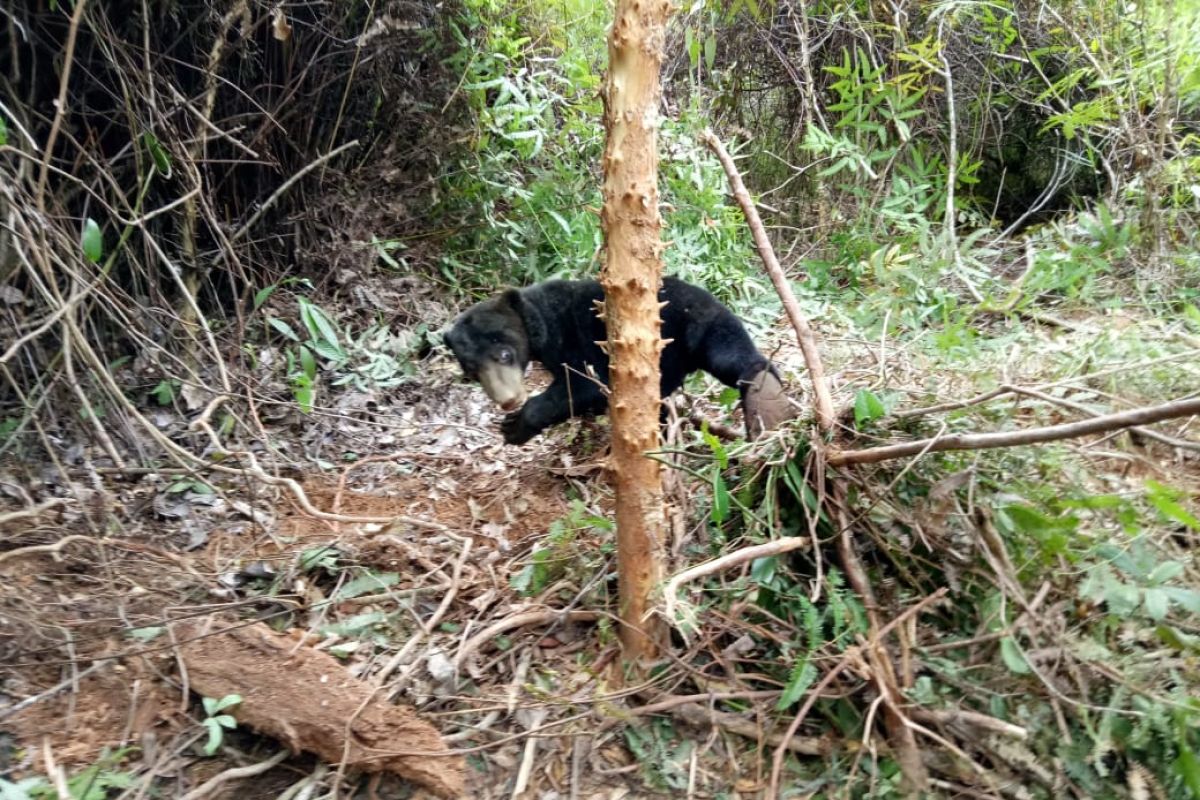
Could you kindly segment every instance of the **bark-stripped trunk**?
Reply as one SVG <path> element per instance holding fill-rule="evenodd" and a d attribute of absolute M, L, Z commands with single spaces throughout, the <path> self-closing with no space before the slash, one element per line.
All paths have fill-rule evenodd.
<path fill-rule="evenodd" d="M 601 280 L 606 294 L 605 310 L 610 368 L 612 439 L 611 467 L 616 491 L 621 637 L 626 658 L 633 661 L 653 659 L 663 638 L 663 624 L 658 618 L 646 618 L 651 593 L 662 580 L 666 530 L 660 465 L 643 454 L 659 446 L 661 324 L 657 295 L 662 269 L 657 182 L 657 135 L 660 88 L 659 79 L 665 24 L 672 8 L 667 0 L 617 0 L 609 44 L 609 70 L 605 88 L 607 141 L 605 150 L 602 223 L 608 249 Z"/>

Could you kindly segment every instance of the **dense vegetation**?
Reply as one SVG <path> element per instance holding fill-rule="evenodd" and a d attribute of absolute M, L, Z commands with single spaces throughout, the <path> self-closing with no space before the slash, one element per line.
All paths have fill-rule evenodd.
<path fill-rule="evenodd" d="M 179 462 L 192 473 L 224 455 L 197 430 L 155 426 L 156 408 L 196 417 L 218 392 L 238 409 L 216 419 L 225 440 L 265 440 L 255 402 L 319 414 L 342 390 L 376 391 L 413 384 L 452 305 L 502 286 L 597 271 L 602 77 L 608 8 L 583 0 L 463 0 L 452 3 L 231 4 L 75 1 L 5 11 L 0 75 L 0 451 L 13 484 L 28 485 L 19 463 L 88 470 Z M 677 10 L 668 39 L 660 168 L 668 272 L 707 286 L 738 311 L 802 387 L 802 364 L 776 326 L 781 312 L 719 165 L 698 138 L 709 126 L 734 149 L 805 311 L 817 322 L 849 435 L 864 441 L 1041 425 L 1200 393 L 1200 9 L 1186 1 L 778 2 L 692 0 Z M 1200 437 L 1195 419 L 1132 433 L 1046 446 L 934 455 L 850 472 L 849 512 L 886 620 L 946 586 L 950 596 L 898 636 L 905 688 L 939 792 L 995 797 L 1200 797 Z M 786 726 L 816 684 L 868 636 L 867 611 L 832 554 L 838 528 L 818 494 L 824 476 L 806 474 L 811 433 L 801 424 L 763 451 L 697 429 L 662 456 L 678 468 L 702 535 L 688 541 L 681 567 L 746 543 L 810 536 L 813 549 L 708 578 L 679 608 L 678 693 L 778 689 L 766 710 Z M 608 553 L 585 546 L 583 535 L 609 524 L 578 499 L 512 577 L 515 592 L 535 597 L 567 575 L 591 608 L 610 602 L 593 580 Z M 898 767 L 887 751 L 839 747 L 823 759 L 788 756 L 784 796 L 900 797 Z M 666 716 L 630 719 L 622 734 L 648 789 L 681 791 L 707 734 Z M 878 704 L 849 674 L 816 703 L 799 733 L 856 744 L 872 731 Z M 964 709 L 1024 729 L 1016 738 L 952 717 Z M 80 522 L 100 531 L 119 523 L 114 509 L 91 510 Z M 733 399 L 699 378 L 692 386 L 727 408 Z M 912 410 L 970 398 L 960 406 L 920 415 Z"/>

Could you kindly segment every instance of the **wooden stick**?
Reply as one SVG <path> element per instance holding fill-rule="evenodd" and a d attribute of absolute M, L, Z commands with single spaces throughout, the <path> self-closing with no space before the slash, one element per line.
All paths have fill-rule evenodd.
<path fill-rule="evenodd" d="M 1015 431 L 974 434 L 956 434 L 858 450 L 829 452 L 827 456 L 828 463 L 836 466 L 879 462 L 929 452 L 998 448 L 1068 439 L 1159 422 L 1164 420 L 1200 414 L 1200 396 L 1149 407 L 1145 407 L 1074 422 Z"/>
<path fill-rule="evenodd" d="M 753 201 L 730 155 L 711 130 L 705 130 L 701 138 L 716 155 L 726 172 L 733 194 L 742 209 L 760 256 L 781 299 L 790 322 L 795 332 L 813 384 L 816 418 L 820 430 L 827 433 L 833 430 L 835 419 L 834 405 L 816 343 L 816 335 L 800 307 L 773 250 Z"/>

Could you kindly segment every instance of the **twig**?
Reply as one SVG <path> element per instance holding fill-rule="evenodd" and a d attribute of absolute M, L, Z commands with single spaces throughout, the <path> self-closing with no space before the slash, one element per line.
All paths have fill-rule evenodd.
<path fill-rule="evenodd" d="M 904 611 L 873 634 L 871 640 L 864 645 L 851 647 L 845 653 L 842 658 L 817 685 L 810 689 L 805 702 L 793 720 L 784 736 L 784 741 L 790 740 L 813 706 L 836 676 L 857 661 L 861 663 L 861 652 L 864 647 L 876 646 L 892 630 L 926 608 L 940 601 L 948 592 L 947 587 L 943 587 Z M 785 752 L 784 747 L 777 747 L 773 759 L 769 788 L 767 798 L 775 798 L 779 796 L 779 779 L 782 769 Z"/>
<path fill-rule="evenodd" d="M 0 564 L 10 560 L 37 554 L 59 554 L 67 545 L 84 542 L 100 547 L 112 547 L 153 556 L 169 561 L 203 581 L 207 580 L 200 575 L 186 558 L 145 544 L 112 538 L 98 538 L 81 534 L 72 534 L 64 537 L 51 544 L 27 546 L 0 553 Z"/>
<path fill-rule="evenodd" d="M 781 690 L 749 690 L 733 692 L 711 692 L 688 695 L 669 695 L 662 699 L 645 705 L 629 709 L 626 713 L 640 716 L 661 713 L 685 705 L 710 704 L 715 701 L 732 699 L 741 700 L 775 700 L 781 695 Z"/>
<path fill-rule="evenodd" d="M 438 607 L 428 620 L 421 623 L 421 629 L 415 632 L 398 652 L 390 659 L 373 679 L 377 686 L 382 686 L 393 671 L 402 664 L 423 640 L 432 634 L 446 614 L 460 587 L 462 570 L 470 555 L 474 541 L 468 537 L 456 537 L 461 543 L 463 548 L 455 565 L 449 585 Z M 391 690 L 393 694 L 399 690 L 394 685 Z M 404 680 L 402 675 L 398 682 Z"/>
<path fill-rule="evenodd" d="M 526 740 L 521 761 L 510 797 L 514 800 L 522 796 L 528 785 L 529 779 L 534 767 L 534 762 L 538 744 L 538 737 L 530 736 Z M 538 728 L 544 721 L 548 712 L 548 708 L 538 708 L 530 712 L 527 728 Z"/>
<path fill-rule="evenodd" d="M 814 387 L 814 398 L 817 422 L 821 430 L 827 433 L 833 430 L 835 419 L 834 405 L 816 343 L 816 335 L 800 308 L 770 243 L 754 203 L 732 159 L 721 142 L 711 130 L 705 130 L 701 138 L 716 155 L 726 172 L 733 194 L 742 209 L 761 258 L 781 299 L 790 322 L 795 332 Z"/>
<path fill-rule="evenodd" d="M 1047 403 L 1068 408 L 1097 418 L 1100 414 L 1079 403 L 1063 398 L 1057 398 L 1038 391 L 1017 386 L 1007 386 L 1006 388 L 1013 393 L 1022 395 L 1041 400 Z M 1166 445 L 1181 449 L 1200 452 L 1200 442 L 1194 442 L 1160 433 L 1152 429 L 1141 426 L 1131 426 L 1129 430 L 1147 438 L 1152 439 Z"/>
<path fill-rule="evenodd" d="M 956 709 L 944 710 L 933 710 L 917 708 L 911 712 L 911 716 L 920 720 L 937 724 L 961 724 L 983 729 L 1017 739 L 1024 740 L 1028 738 L 1028 729 L 984 714 L 967 710 Z"/>
<path fill-rule="evenodd" d="M 68 502 L 68 498 L 52 498 L 31 507 L 11 512 L 0 514 L 0 526 L 22 519 L 39 516 L 46 511 Z M 0 563 L 12 553 L 17 551 L 10 551 L 0 555 Z"/>
<path fill-rule="evenodd" d="M 859 450 L 834 451 L 827 454 L 827 461 L 833 465 L 876 463 L 926 452 L 939 452 L 953 450 L 971 450 L 1018 446 L 1080 437 L 1148 424 L 1170 419 L 1200 414 L 1200 397 L 1196 397 L 1097 417 L 1092 419 L 1017 431 L 974 434 L 957 434 Z"/>
<path fill-rule="evenodd" d="M 353 140 L 342 145 L 317 158 L 299 170 L 275 190 L 267 200 L 263 202 L 249 220 L 240 227 L 231 235 L 229 240 L 231 244 L 237 242 L 274 204 L 289 189 L 309 172 L 327 162 L 343 152 L 359 144 L 359 140 Z"/>
<path fill-rule="evenodd" d="M 816 756 L 828 756 L 834 749 L 834 739 L 827 737 L 794 736 L 777 732 L 764 734 L 761 726 L 734 713 L 718 711 L 696 703 L 689 703 L 671 709 L 669 714 L 695 726 L 715 726 L 751 740 L 803 755 Z"/>
<path fill-rule="evenodd" d="M 71 18 L 65 47 L 58 95 L 55 104 L 55 113 L 46 142 L 35 196 L 39 214 L 45 215 L 45 191 L 50 161 L 53 155 L 53 150 L 66 111 L 68 87 L 72 68 L 79 25 L 88 0 L 78 0 Z"/>
<path fill-rule="evenodd" d="M 70 800 L 74 797 L 69 788 L 65 771 L 56 763 L 49 735 L 42 737 L 42 753 L 45 771 L 51 781 L 60 800 Z"/>
<path fill-rule="evenodd" d="M 925 407 L 895 412 L 890 416 L 894 419 L 900 420 L 946 412 L 982 404 L 1012 391 L 1007 387 L 1002 386 L 992 390 L 972 397 Z"/>
<path fill-rule="evenodd" d="M 74 686 L 81 680 L 96 671 L 108 666 L 114 662 L 104 661 L 94 663 L 89 667 L 80 672 L 73 674 L 59 683 L 35 695 L 26 698 L 9 707 L 0 710 L 0 720 L 6 719 L 35 704 L 51 697 L 70 687 Z"/>
<path fill-rule="evenodd" d="M 214 776 L 197 788 L 183 795 L 179 800 L 199 800 L 211 794 L 225 783 L 234 780 L 256 776 L 269 771 L 289 757 L 288 749 L 283 749 L 271 758 L 259 763 L 245 766 L 228 769 Z"/>
<path fill-rule="evenodd" d="M 572 611 L 536 610 L 514 614 L 492 624 L 462 644 L 455 657 L 454 663 L 457 671 L 475 650 L 494 637 L 511 629 L 542 623 L 559 621 L 564 619 L 575 622 L 592 622 L 603 616 L 601 612 L 576 610 Z"/>
<path fill-rule="evenodd" d="M 746 547 L 679 572 L 667 581 L 664 587 L 664 612 L 669 622 L 674 622 L 676 600 L 679 589 L 682 585 L 703 577 L 761 558 L 779 555 L 793 550 L 811 547 L 813 542 L 805 538 L 797 537 L 786 537 L 761 544 Z"/>

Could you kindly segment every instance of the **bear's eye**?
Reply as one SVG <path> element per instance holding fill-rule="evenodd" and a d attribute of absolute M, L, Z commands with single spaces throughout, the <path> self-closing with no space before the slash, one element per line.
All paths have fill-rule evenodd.
<path fill-rule="evenodd" d="M 511 365 L 514 361 L 514 355 L 513 351 L 507 348 L 501 348 L 497 354 L 497 360 L 502 365 Z"/>

